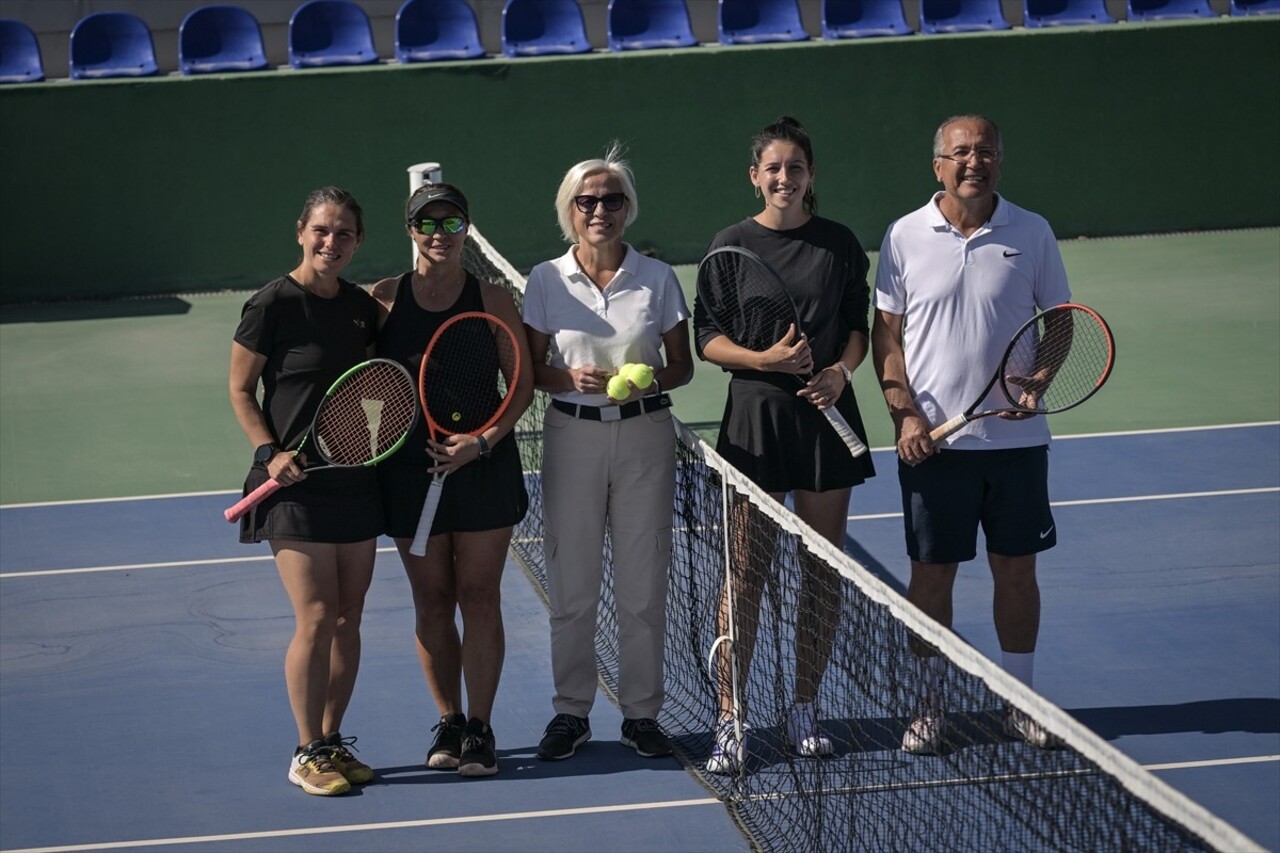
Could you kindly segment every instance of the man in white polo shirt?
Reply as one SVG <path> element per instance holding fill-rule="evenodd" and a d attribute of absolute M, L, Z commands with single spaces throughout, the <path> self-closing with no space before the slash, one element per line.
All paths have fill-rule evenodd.
<path fill-rule="evenodd" d="M 980 115 L 960 115 L 943 121 L 934 136 L 933 169 L 943 188 L 928 203 L 893 223 L 884 236 L 876 279 L 876 309 L 872 333 L 874 364 L 895 425 L 907 547 L 912 569 L 907 599 L 948 628 L 952 617 L 952 590 L 959 564 L 977 557 L 977 529 L 983 528 L 994 585 L 994 617 L 1005 669 L 1030 686 L 1040 615 L 1035 555 L 1057 543 L 1048 497 L 1048 428 L 1044 418 L 1018 414 L 976 420 L 935 446 L 928 431 L 966 408 L 984 387 L 1013 334 L 1038 311 L 1070 301 L 1070 289 L 1053 232 L 1043 217 L 1018 207 L 997 194 L 1003 159 L 1002 135 L 994 122 Z M 921 705 L 904 735 L 901 748 L 912 753 L 937 753 L 945 744 L 944 711 L 934 697 L 937 674 L 926 648 L 912 647 L 921 658 Z M 1006 710 L 1007 733 L 1043 748 L 1055 746 L 1054 738 L 1016 709 Z"/>

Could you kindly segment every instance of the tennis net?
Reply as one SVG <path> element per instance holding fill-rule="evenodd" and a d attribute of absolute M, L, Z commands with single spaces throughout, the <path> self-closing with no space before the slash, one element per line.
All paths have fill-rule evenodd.
<path fill-rule="evenodd" d="M 1252 841 L 1158 779 L 918 611 L 849 556 L 824 540 L 720 458 L 713 449 L 677 421 L 677 482 L 666 643 L 666 701 L 659 722 L 672 739 L 681 762 L 722 801 L 754 850 L 1256 850 Z M 548 398 L 540 392 L 516 431 L 530 489 L 530 510 L 513 537 L 512 552 L 546 600 L 541 489 L 541 425 Z M 796 643 L 797 628 L 804 637 L 830 637 L 832 650 L 815 706 L 835 753 L 822 759 L 797 757 L 784 731 L 799 676 L 797 664 L 826 643 Z M 759 580 L 762 595 L 757 618 L 738 608 L 738 631 L 754 622 L 755 647 L 749 667 L 737 660 L 742 641 L 718 644 L 717 615 L 726 578 Z M 719 695 L 732 694 L 737 722 L 747 732 L 748 758 L 729 776 L 709 773 L 707 763 L 720 713 Z M 602 689 L 615 698 L 619 660 L 608 542 L 596 644 L 598 671 Z M 478 277 L 507 286 L 519 303 L 525 280 L 472 226 L 464 262 Z M 915 756 L 900 750 L 903 733 L 923 704 L 942 712 L 947 737 L 939 755 Z M 1005 733 L 1007 709 L 1016 709 L 1035 721 L 1061 748 L 1038 749 Z M 912 653 L 912 645 L 935 653 L 926 665 Z M 814 625 L 813 613 L 829 616 Z"/>

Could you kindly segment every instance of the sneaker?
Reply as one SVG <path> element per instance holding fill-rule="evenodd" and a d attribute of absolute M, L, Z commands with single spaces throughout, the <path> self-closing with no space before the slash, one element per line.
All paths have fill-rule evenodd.
<path fill-rule="evenodd" d="M 1004 718 L 1004 728 L 1007 736 L 1020 740 L 1038 749 L 1061 749 L 1064 745 L 1061 739 L 1045 730 L 1039 722 L 1030 717 L 1024 712 L 1012 707 L 1006 707 Z"/>
<path fill-rule="evenodd" d="M 557 714 L 547 726 L 538 748 L 537 757 L 542 760 L 565 760 L 575 754 L 576 748 L 589 740 L 591 736 L 588 718 L 565 714 Z"/>
<path fill-rule="evenodd" d="M 458 769 L 459 775 L 467 777 L 481 777 L 494 775 L 499 771 L 495 749 L 495 737 L 492 728 L 477 718 L 473 718 L 467 723 L 463 732 Z"/>
<path fill-rule="evenodd" d="M 741 769 L 746 757 L 746 726 L 743 727 L 743 736 L 740 741 L 733 720 L 722 720 L 717 727 L 711 753 L 705 766 L 707 772 L 719 775 L 734 775 Z"/>
<path fill-rule="evenodd" d="M 815 708 L 812 703 L 796 703 L 789 713 L 785 729 L 787 737 L 797 754 L 806 757 L 825 757 L 834 754 L 832 742 L 820 729 Z"/>
<path fill-rule="evenodd" d="M 621 742 L 624 746 L 634 749 L 640 757 L 663 757 L 672 754 L 672 747 L 668 739 L 654 719 L 647 718 L 624 719 L 621 729 L 622 733 Z"/>
<path fill-rule="evenodd" d="M 329 796 L 347 793 L 351 788 L 350 783 L 335 767 L 330 757 L 330 747 L 322 740 L 317 740 L 304 747 L 298 746 L 290 763 L 288 780 L 302 788 L 306 793 L 321 796 Z"/>
<path fill-rule="evenodd" d="M 467 719 L 461 712 L 442 716 L 439 721 L 432 729 L 436 734 L 425 760 L 425 765 L 431 769 L 451 770 L 458 767 L 462 749 L 462 738 Z"/>
<path fill-rule="evenodd" d="M 944 716 L 936 712 L 928 712 L 915 717 L 904 733 L 901 744 L 901 750 L 913 754 L 938 754 L 941 750 L 944 742 L 945 722 Z"/>
<path fill-rule="evenodd" d="M 330 750 L 330 759 L 336 770 L 351 784 L 363 784 L 371 781 L 376 777 L 373 769 L 354 756 L 356 737 L 343 738 L 337 731 L 326 737 L 325 741 Z"/>

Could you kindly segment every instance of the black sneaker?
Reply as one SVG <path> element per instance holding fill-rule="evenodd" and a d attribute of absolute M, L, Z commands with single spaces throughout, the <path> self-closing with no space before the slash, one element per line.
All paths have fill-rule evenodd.
<path fill-rule="evenodd" d="M 460 712 L 442 716 L 438 724 L 431 729 L 436 733 L 425 761 L 426 766 L 431 769 L 453 769 L 458 768 L 462 750 L 463 731 L 467 721 L 465 715 Z"/>
<path fill-rule="evenodd" d="M 663 757 L 672 754 L 671 744 L 655 720 L 648 718 L 623 719 L 621 743 L 633 749 L 642 757 Z"/>
<path fill-rule="evenodd" d="M 495 749 L 495 737 L 492 728 L 477 718 L 473 718 L 465 725 L 461 745 L 461 754 L 458 765 L 458 775 L 469 777 L 481 777 L 495 775 L 498 771 L 498 766 Z"/>
<path fill-rule="evenodd" d="M 557 714 L 547 726 L 538 748 L 537 757 L 542 760 L 562 760 L 574 755 L 576 748 L 589 740 L 591 736 L 588 719 L 568 714 Z"/>

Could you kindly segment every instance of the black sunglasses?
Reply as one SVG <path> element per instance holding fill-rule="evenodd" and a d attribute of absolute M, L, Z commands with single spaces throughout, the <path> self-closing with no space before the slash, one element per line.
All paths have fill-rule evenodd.
<path fill-rule="evenodd" d="M 462 231 L 466 224 L 466 218 L 459 216 L 452 216 L 439 219 L 433 219 L 424 217 L 417 220 L 413 223 L 413 227 L 421 233 L 428 236 L 434 234 L 438 228 L 447 234 L 456 234 Z"/>
<path fill-rule="evenodd" d="M 575 196 L 573 200 L 578 210 L 586 214 L 594 213 L 598 203 L 603 205 L 604 209 L 611 212 L 617 211 L 623 207 L 627 200 L 625 193 L 610 193 L 603 196 L 581 195 Z"/>

